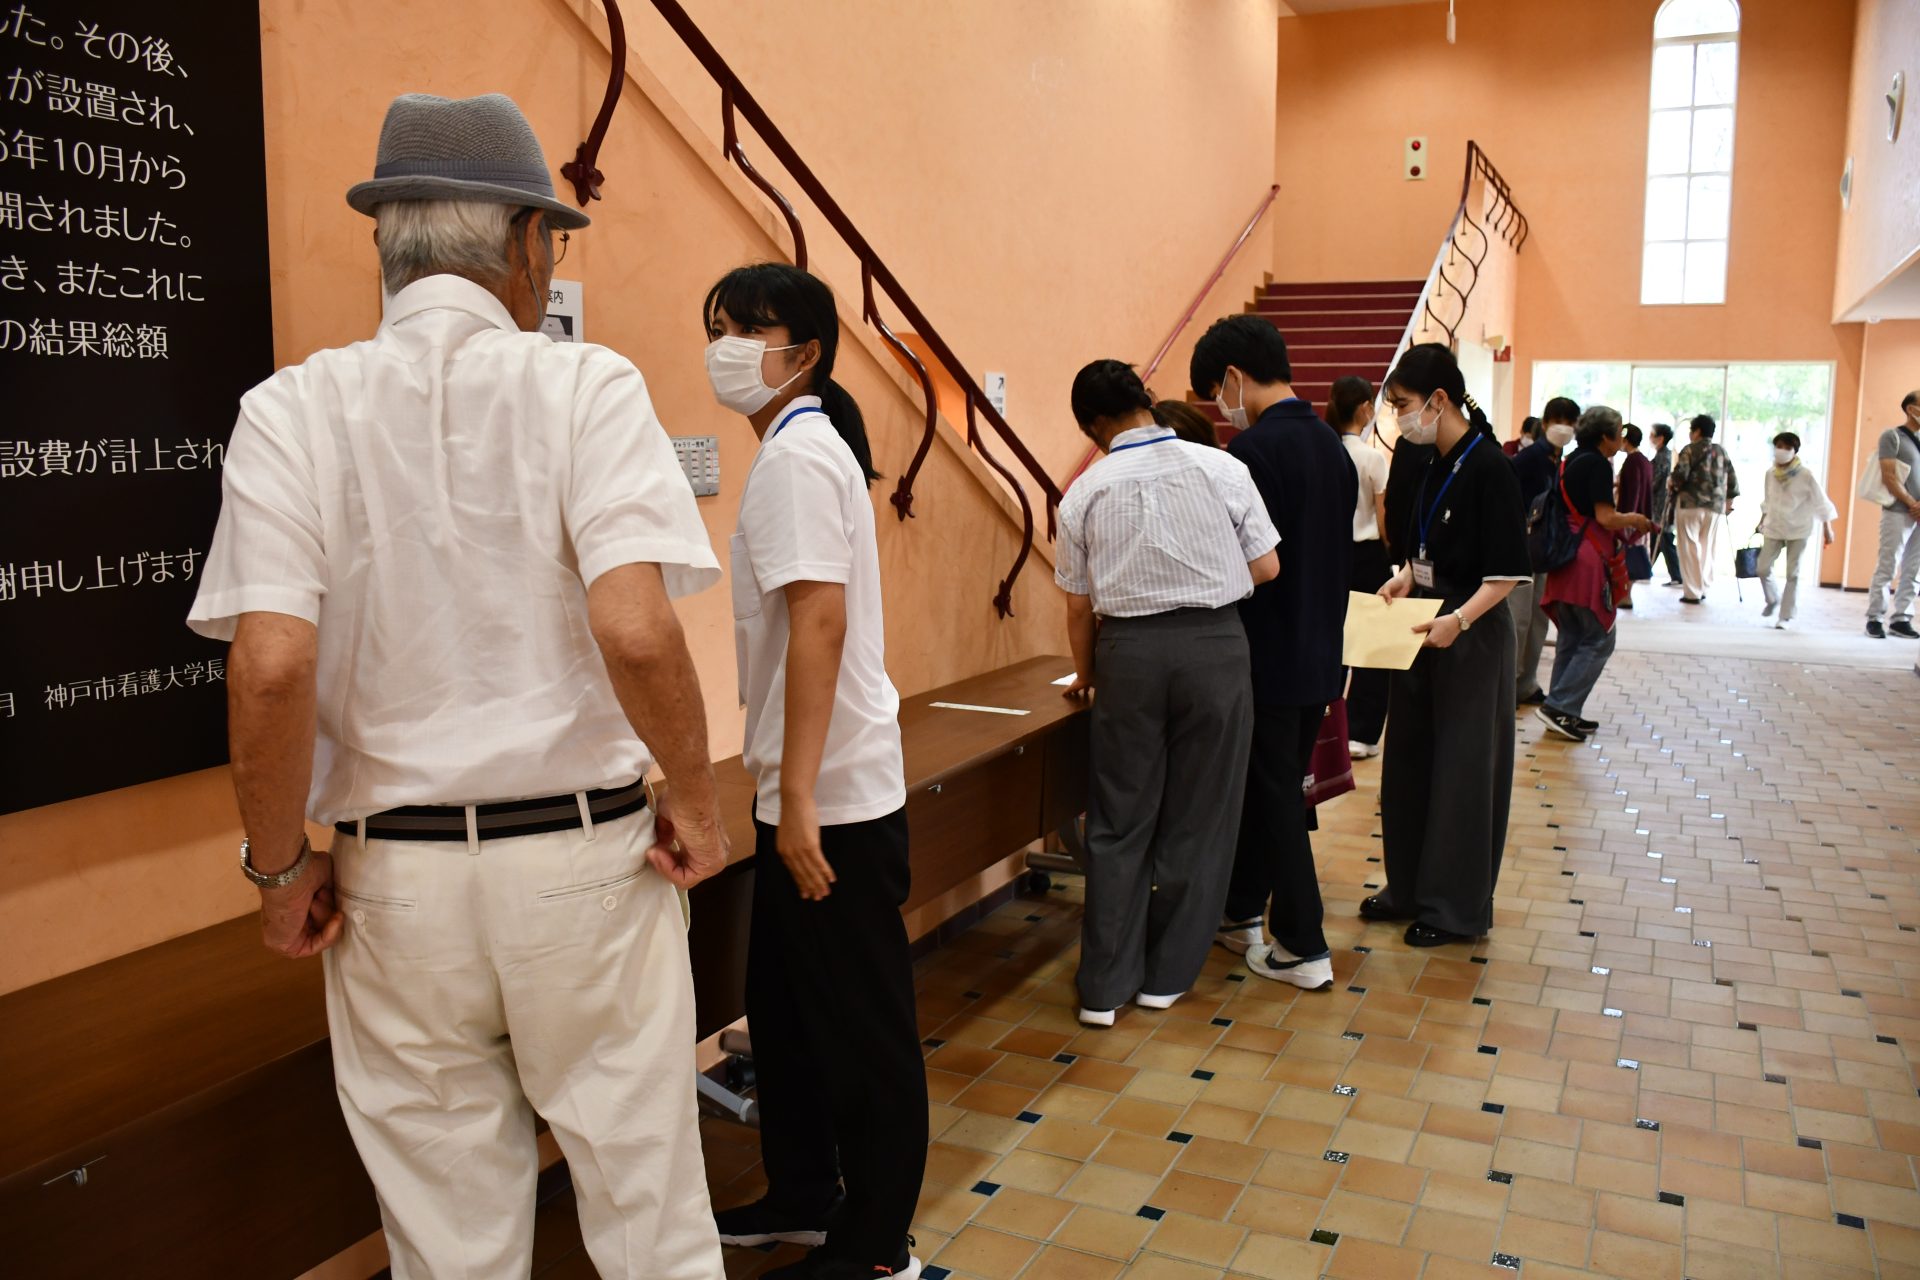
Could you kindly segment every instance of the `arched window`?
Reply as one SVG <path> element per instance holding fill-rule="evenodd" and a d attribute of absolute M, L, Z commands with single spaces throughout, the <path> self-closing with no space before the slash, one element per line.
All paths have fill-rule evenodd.
<path fill-rule="evenodd" d="M 1723 304 L 1725 291 L 1740 12 L 1736 0 L 1666 0 L 1655 16 L 1641 304 Z"/>

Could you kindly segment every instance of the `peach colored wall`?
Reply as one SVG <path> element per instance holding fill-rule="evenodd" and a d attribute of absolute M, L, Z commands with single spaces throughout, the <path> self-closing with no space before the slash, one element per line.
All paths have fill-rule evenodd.
<path fill-rule="evenodd" d="M 1458 177 L 1468 139 L 1478 140 L 1511 184 L 1533 230 L 1519 261 L 1511 413 L 1529 412 L 1533 360 L 1833 360 L 1836 441 L 1852 438 L 1858 394 L 1860 326 L 1830 324 L 1839 212 L 1834 184 L 1844 140 L 1853 39 L 1851 11 L 1836 1 L 1744 0 L 1727 304 L 1715 307 L 1643 307 L 1638 303 L 1654 0 L 1458 0 L 1458 44 L 1447 45 L 1443 12 L 1429 5 L 1360 10 L 1280 22 L 1281 114 L 1276 139 L 1276 178 L 1286 186 L 1275 232 L 1274 269 L 1278 279 L 1414 278 L 1423 274 L 1459 198 Z M 1427 182 L 1404 180 L 1401 147 L 1408 135 L 1427 135 L 1435 167 Z M 1846 486 L 1835 472 L 1836 500 Z"/>
<path fill-rule="evenodd" d="M 1275 115 L 1274 0 L 969 0 L 962 4 L 876 3 L 872 0 L 685 0 L 685 6 L 976 377 L 989 368 L 1009 374 L 1009 418 L 1056 480 L 1069 473 L 1085 448 L 1066 408 L 1071 376 L 1090 358 L 1149 359 L 1269 186 Z M 636 56 L 647 61 L 718 146 L 718 92 L 650 5 L 626 5 Z M 1252 243 L 1201 311 L 1202 320 L 1243 308 L 1268 263 L 1265 238 Z M 748 153 L 801 206 L 812 250 L 841 280 L 856 282 L 840 251 L 750 134 Z M 1156 390 L 1181 396 L 1195 327 L 1163 367 Z"/>
<path fill-rule="evenodd" d="M 1880 433 L 1901 422 L 1900 401 L 1910 392 L 1920 388 L 1920 319 L 1866 324 L 1856 430 L 1845 437 L 1836 432 L 1832 471 L 1845 485 L 1833 498 L 1848 521 L 1828 558 L 1832 561 L 1835 551 L 1844 555 L 1844 584 L 1861 589 L 1870 583 L 1878 552 L 1878 512 L 1853 496 L 1853 488 L 1869 459 L 1874 457 Z M 1846 446 L 1847 458 L 1843 467 L 1841 445 Z"/>
<path fill-rule="evenodd" d="M 1845 149 L 1854 161 L 1852 204 L 1842 217 L 1833 307 L 1835 316 L 1845 314 L 1898 269 L 1920 262 L 1920 5 L 1911 0 L 1859 0 L 1854 40 L 1854 58 Z M 1905 72 L 1906 100 L 1899 138 L 1890 144 L 1886 136 L 1888 113 L 1884 100 L 1895 71 Z M 1832 165 L 1833 178 L 1838 181 L 1842 158 Z"/>
<path fill-rule="evenodd" d="M 460 95 L 502 89 L 522 103 L 556 167 L 586 131 L 607 72 L 602 33 L 563 0 L 467 0 L 458 6 L 377 4 L 372 0 L 265 0 L 262 13 L 276 359 L 283 363 L 368 335 L 377 322 L 377 276 L 370 222 L 346 209 L 343 191 L 370 170 L 380 121 L 390 96 L 405 89 Z M 754 440 L 742 420 L 715 407 L 703 372 L 698 304 L 711 280 L 734 263 L 778 255 L 771 222 L 742 180 L 712 163 L 684 112 L 637 66 L 601 162 L 614 179 L 590 229 L 575 236 L 563 274 L 585 281 L 588 331 L 641 366 L 668 431 L 721 437 L 723 494 L 700 501 L 710 535 L 723 549 Z M 240 836 L 224 768 L 0 818 L 0 991 L 14 989 L 240 913 L 251 897 L 232 866 Z M 907 693 L 1063 646 L 1063 609 L 1043 547 L 1016 587 L 1014 621 L 996 620 L 989 601 L 1017 546 L 1017 528 L 979 463 L 944 440 L 933 448 L 917 489 L 916 521 L 896 521 L 882 484 L 874 489 L 888 602 L 890 670 Z M 865 408 L 878 470 L 899 476 L 917 443 L 921 412 L 894 360 L 862 331 L 848 331 L 837 374 Z M 715 755 L 740 748 L 728 590 L 724 584 L 680 604 L 705 692 Z"/>

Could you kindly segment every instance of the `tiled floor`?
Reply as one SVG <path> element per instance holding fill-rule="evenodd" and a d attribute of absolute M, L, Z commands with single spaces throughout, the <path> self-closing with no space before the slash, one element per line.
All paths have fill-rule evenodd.
<path fill-rule="evenodd" d="M 1375 763 L 1361 767 L 1360 790 L 1326 809 L 1316 841 L 1338 979 L 1334 992 L 1307 994 L 1258 979 L 1221 951 L 1192 995 L 1167 1012 L 1125 1011 L 1113 1029 L 1085 1032 L 1073 1021 L 1079 885 L 1010 904 L 921 965 L 920 988 L 935 1136 L 915 1235 L 930 1275 L 985 1280 L 1203 1280 L 1210 1277 L 1421 1277 L 1610 1275 L 1634 1280 L 1920 1276 L 1920 1099 L 1907 1045 L 1920 1043 L 1920 732 L 1920 682 L 1907 672 L 1677 656 L 1659 670 L 1618 661 L 1588 711 L 1607 725 L 1586 747 L 1540 739 L 1538 724 L 1522 718 L 1511 837 L 1491 936 L 1473 948 L 1409 951 L 1394 927 L 1358 921 L 1353 907 L 1379 881 Z M 753 1133 L 712 1121 L 706 1129 L 716 1204 L 749 1199 L 760 1186 Z M 749 1277 L 791 1254 L 730 1251 L 729 1276 Z"/>

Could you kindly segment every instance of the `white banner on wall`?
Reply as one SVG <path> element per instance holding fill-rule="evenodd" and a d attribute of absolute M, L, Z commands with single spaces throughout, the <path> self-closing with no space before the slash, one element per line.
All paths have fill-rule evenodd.
<path fill-rule="evenodd" d="M 541 330 L 556 342 L 584 342 L 583 323 L 583 286 L 582 282 L 555 278 L 551 281 L 546 316 Z"/>

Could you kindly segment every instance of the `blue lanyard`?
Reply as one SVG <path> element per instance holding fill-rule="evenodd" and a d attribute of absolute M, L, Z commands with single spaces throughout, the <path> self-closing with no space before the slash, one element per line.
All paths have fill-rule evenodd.
<path fill-rule="evenodd" d="M 1166 442 L 1177 438 L 1175 434 L 1170 434 L 1150 439 L 1131 442 L 1127 444 L 1114 446 L 1108 450 L 1109 455 L 1128 450 Z"/>
<path fill-rule="evenodd" d="M 783 415 L 775 425 L 769 434 L 768 439 L 775 437 L 796 417 L 811 413 L 827 416 L 822 408 L 815 406 L 800 406 Z"/>
<path fill-rule="evenodd" d="M 1423 479 L 1416 506 L 1416 517 L 1419 522 L 1419 559 L 1426 560 L 1428 536 L 1434 514 L 1442 504 L 1449 488 L 1468 458 L 1484 437 L 1476 431 L 1471 441 L 1453 465 L 1448 476 L 1431 507 L 1425 505 L 1425 495 L 1431 471 Z"/>

